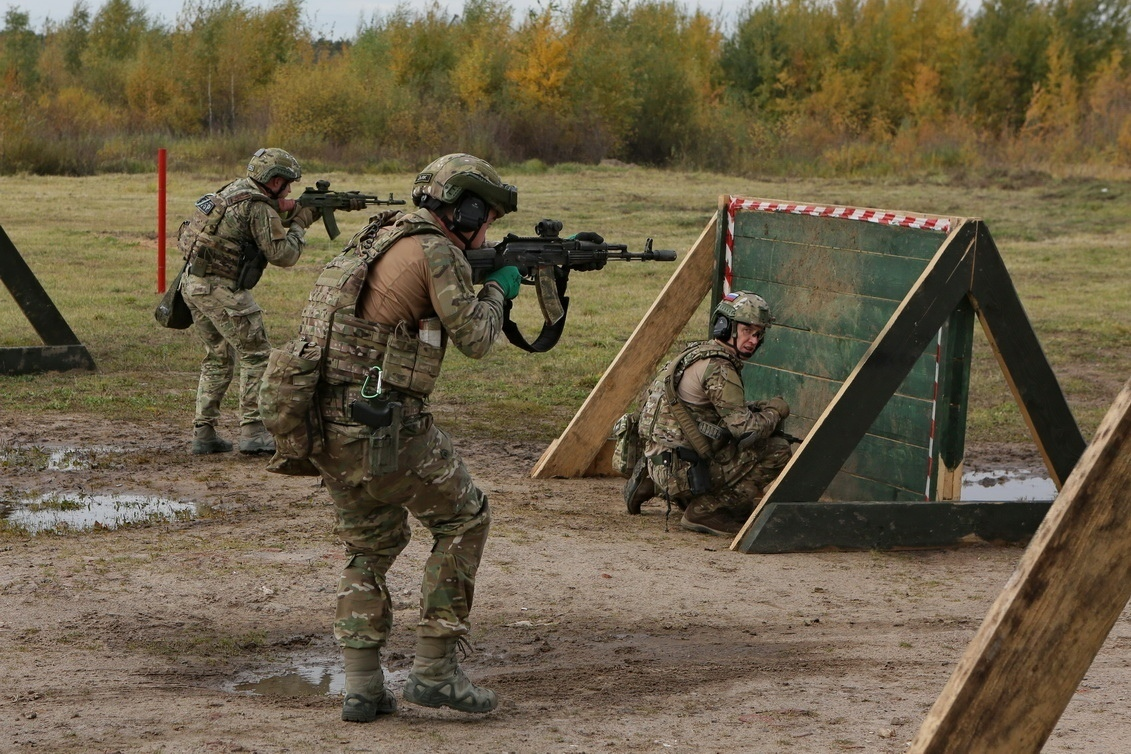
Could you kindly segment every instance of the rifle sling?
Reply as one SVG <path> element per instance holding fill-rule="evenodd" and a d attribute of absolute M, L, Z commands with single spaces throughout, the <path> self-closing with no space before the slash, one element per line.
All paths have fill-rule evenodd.
<path fill-rule="evenodd" d="M 711 439 L 720 439 L 726 432 L 725 428 L 696 420 L 676 391 L 676 372 L 682 359 L 676 359 L 670 364 L 664 378 L 665 397 L 679 426 L 685 437 L 700 458 L 706 460 L 712 459 L 713 454 Z M 683 370 L 679 370 L 679 375 L 682 379 Z"/>
<path fill-rule="evenodd" d="M 552 324 L 545 320 L 539 334 L 532 343 L 527 341 L 521 332 L 518 326 L 511 318 L 512 301 L 508 300 L 504 302 L 504 318 L 502 329 L 510 343 L 527 352 L 536 353 L 542 353 L 550 350 L 557 344 L 564 329 L 568 313 L 569 299 L 565 294 L 568 281 L 568 270 L 557 279 L 557 287 L 558 299 L 561 303 L 561 317 Z"/>

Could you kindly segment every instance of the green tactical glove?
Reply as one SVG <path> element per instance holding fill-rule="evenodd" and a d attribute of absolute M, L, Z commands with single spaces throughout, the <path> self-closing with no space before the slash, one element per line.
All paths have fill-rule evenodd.
<path fill-rule="evenodd" d="M 517 267 L 513 266 L 507 266 L 495 270 L 486 277 L 485 283 L 489 283 L 493 282 L 497 284 L 503 293 L 506 299 L 513 300 L 519 294 L 521 277 L 520 273 Z"/>
<path fill-rule="evenodd" d="M 779 414 L 780 418 L 784 420 L 786 418 L 790 415 L 790 407 L 782 397 L 778 396 L 770 399 L 764 402 L 764 409 L 769 409 L 774 411 Z"/>

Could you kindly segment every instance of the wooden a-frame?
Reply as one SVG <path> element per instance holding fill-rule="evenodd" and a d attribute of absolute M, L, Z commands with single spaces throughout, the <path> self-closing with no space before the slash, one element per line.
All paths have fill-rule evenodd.
<path fill-rule="evenodd" d="M 1023 308 L 999 252 L 983 221 L 973 219 L 962 222 L 951 233 L 811 430 L 780 476 L 772 483 L 730 548 L 746 552 L 784 552 L 779 543 L 758 540 L 761 533 L 776 534 L 770 523 L 779 506 L 787 516 L 791 507 L 806 506 L 810 531 L 835 538 L 844 533 L 836 519 L 844 506 L 853 506 L 852 517 L 867 521 L 872 503 L 818 503 L 819 498 L 940 327 L 965 298 L 973 306 L 1006 379 L 1057 488 L 1061 488 L 1083 452 L 1086 444 Z M 874 546 L 867 542 L 852 543 L 814 539 L 787 549 L 816 549 L 832 546 Z M 893 545 L 924 545 L 945 543 L 917 540 L 913 542 L 888 542 Z M 882 521 L 871 521 L 871 529 L 883 529 Z"/>
<path fill-rule="evenodd" d="M 993 605 L 908 749 L 909 754 L 1037 754 L 1045 743 L 1131 595 L 1131 383 L 1127 381 L 1024 554 L 1018 567 Z"/>
<path fill-rule="evenodd" d="M 0 225 L 0 277 L 36 332 L 44 341 L 44 346 L 14 347 L 0 348 L 0 374 L 15 375 L 48 371 L 64 371 L 74 369 L 96 370 L 95 363 L 88 350 L 78 339 L 6 233 Z"/>

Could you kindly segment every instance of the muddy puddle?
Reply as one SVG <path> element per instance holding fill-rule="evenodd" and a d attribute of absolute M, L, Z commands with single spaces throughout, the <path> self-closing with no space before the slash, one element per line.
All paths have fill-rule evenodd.
<path fill-rule="evenodd" d="M 1003 469 L 963 474 L 962 501 L 1050 501 L 1055 499 L 1058 491 L 1052 479 L 1025 471 Z"/>
<path fill-rule="evenodd" d="M 344 693 L 345 678 L 340 657 L 335 649 L 332 657 L 306 656 L 272 668 L 244 672 L 236 679 L 224 685 L 224 689 L 229 692 L 253 695 L 288 697 L 329 695 L 338 697 Z M 386 686 L 398 691 L 405 683 L 409 670 L 391 671 L 384 669 Z"/>
<path fill-rule="evenodd" d="M 132 524 L 194 519 L 199 515 L 197 504 L 141 495 L 123 494 L 52 493 L 25 499 L 7 500 L 0 497 L 0 522 L 5 528 L 34 535 L 49 532 L 61 533 L 99 529 L 115 529 Z"/>

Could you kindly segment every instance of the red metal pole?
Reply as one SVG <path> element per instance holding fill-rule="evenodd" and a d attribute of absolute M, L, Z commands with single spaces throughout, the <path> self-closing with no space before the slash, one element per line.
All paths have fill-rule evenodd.
<path fill-rule="evenodd" d="M 157 281 L 158 293 L 164 293 L 166 289 L 166 178 L 167 153 L 165 148 L 159 148 L 158 153 L 158 196 L 157 219 Z"/>

